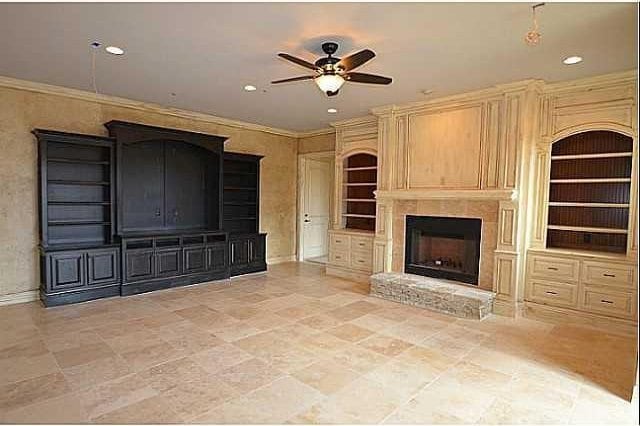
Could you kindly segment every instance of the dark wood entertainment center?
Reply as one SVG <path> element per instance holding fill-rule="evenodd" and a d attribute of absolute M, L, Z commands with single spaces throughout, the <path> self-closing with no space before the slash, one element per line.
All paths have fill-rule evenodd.
<path fill-rule="evenodd" d="M 119 295 L 123 296 L 172 287 L 228 278 L 232 276 L 266 270 L 266 234 L 259 233 L 259 204 L 260 156 L 224 152 L 224 137 L 118 121 L 105 123 L 110 137 L 75 134 L 40 129 L 34 130 L 39 147 L 41 298 L 46 307 Z"/>

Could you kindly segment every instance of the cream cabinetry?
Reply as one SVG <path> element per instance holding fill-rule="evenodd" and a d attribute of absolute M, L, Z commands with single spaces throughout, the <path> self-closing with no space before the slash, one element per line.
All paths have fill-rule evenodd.
<path fill-rule="evenodd" d="M 372 272 L 373 254 L 373 242 L 374 236 L 373 232 L 345 229 L 329 230 L 329 259 L 327 267 L 327 274 L 337 276 L 348 278 L 360 281 L 367 281 Z"/>
<path fill-rule="evenodd" d="M 637 266 L 632 259 L 621 257 L 616 260 L 610 256 L 563 252 L 552 250 L 529 250 L 527 266 L 526 301 L 545 305 L 571 309 L 587 313 L 635 321 L 637 317 L 637 289 L 636 282 Z"/>

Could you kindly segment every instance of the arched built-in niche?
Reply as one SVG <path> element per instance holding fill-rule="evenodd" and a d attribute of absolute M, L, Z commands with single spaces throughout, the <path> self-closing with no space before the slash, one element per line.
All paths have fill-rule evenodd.
<path fill-rule="evenodd" d="M 376 208 L 376 202 L 374 192 L 377 187 L 377 157 L 369 153 L 357 152 L 345 157 L 343 161 L 343 204 L 342 215 L 344 220 L 345 228 L 372 231 L 375 229 Z"/>
<path fill-rule="evenodd" d="M 547 248 L 555 248 L 621 253 L 626 253 L 629 227 L 629 217 L 631 198 L 633 139 L 623 134 L 611 131 L 595 130 L 571 135 L 554 142 L 551 151 L 551 164 L 549 186 L 547 233 Z"/>

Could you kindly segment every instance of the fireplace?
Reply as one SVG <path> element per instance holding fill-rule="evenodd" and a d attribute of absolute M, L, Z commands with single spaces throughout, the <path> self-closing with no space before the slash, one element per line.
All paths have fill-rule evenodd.
<path fill-rule="evenodd" d="M 482 219 L 446 217 L 422 216 L 412 216 L 408 215 L 406 221 L 405 272 L 427 276 L 458 281 L 474 285 L 478 285 L 481 230 Z"/>

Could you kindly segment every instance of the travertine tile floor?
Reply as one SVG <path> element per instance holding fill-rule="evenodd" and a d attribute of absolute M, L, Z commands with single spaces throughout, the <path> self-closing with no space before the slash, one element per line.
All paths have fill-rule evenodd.
<path fill-rule="evenodd" d="M 632 388 L 635 363 L 635 340 L 586 329 L 495 316 L 481 322 L 461 320 L 369 297 L 367 286 L 325 276 L 321 265 L 290 263 L 272 266 L 266 275 L 63 307 L 46 309 L 35 303 L 0 307 L 0 421 L 7 423 L 389 423 L 637 423 L 637 398 L 632 404 L 614 394 L 624 395 Z"/>

